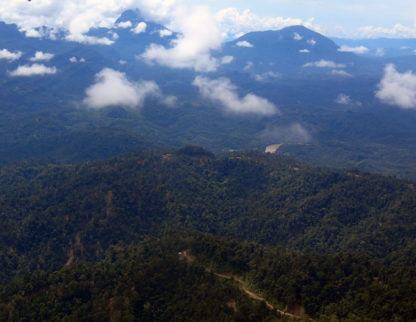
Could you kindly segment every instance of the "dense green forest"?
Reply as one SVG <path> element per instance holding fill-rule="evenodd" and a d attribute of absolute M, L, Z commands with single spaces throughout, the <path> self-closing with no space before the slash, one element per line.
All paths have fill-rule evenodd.
<path fill-rule="evenodd" d="M 70 165 L 60 165 L 38 161 L 26 161 L 0 167 L 0 246 L 1 318 L 5 320 L 215 320 L 259 320 L 288 319 L 262 302 L 249 298 L 234 279 L 227 280 L 215 274 L 228 273 L 241 277 L 252 291 L 262 296 L 280 310 L 305 313 L 307 317 L 325 320 L 347 319 L 392 320 L 415 320 L 416 197 L 415 182 L 361 172 L 355 169 L 331 170 L 308 166 L 282 155 L 270 155 L 252 151 L 217 156 L 199 147 L 188 146 L 180 149 L 140 151 L 106 160 Z M 177 256 L 186 249 L 195 260 L 191 264 Z"/>
<path fill-rule="evenodd" d="M 223 281 L 206 272 L 202 266 L 189 266 L 179 259 L 177 250 L 185 244 L 172 238 L 159 241 L 146 241 L 134 246 L 118 245 L 110 247 L 106 253 L 105 259 L 91 266 L 79 265 L 52 273 L 40 272 L 27 275 L 0 289 L 0 320 L 30 320 L 101 321 L 151 321 L 182 320 L 203 321 L 246 321 L 263 320 L 267 318 L 271 321 L 279 319 L 280 315 L 270 310 L 261 302 L 252 300 L 229 281 Z"/>
<path fill-rule="evenodd" d="M 91 265 L 78 264 L 53 272 L 40 271 L 26 275 L 0 287 L 0 319 L 13 321 L 24 320 L 50 320 L 79 321 L 100 320 L 123 321 L 185 320 L 196 321 L 263 321 L 319 319 L 323 321 L 356 320 L 376 321 L 385 320 L 410 321 L 416 316 L 415 299 L 416 267 L 387 266 L 371 261 L 367 256 L 356 254 L 323 255 L 305 254 L 257 244 L 221 238 L 188 231 L 167 234 L 159 239 L 149 239 L 133 245 L 119 244 L 109 247 L 103 260 Z M 261 301 L 252 298 L 245 293 L 235 280 L 243 278 L 252 291 L 273 303 L 273 310 Z M 183 259 L 180 255 L 186 250 L 190 252 L 190 261 Z M 227 274 L 233 278 L 223 278 Z M 298 313 L 299 317 L 289 315 Z"/>

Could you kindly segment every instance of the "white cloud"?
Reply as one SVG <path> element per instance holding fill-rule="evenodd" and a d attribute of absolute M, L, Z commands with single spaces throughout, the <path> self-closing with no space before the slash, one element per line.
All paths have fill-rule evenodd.
<path fill-rule="evenodd" d="M 265 129 L 261 135 L 261 137 L 268 140 L 272 140 L 276 142 L 283 143 L 307 143 L 311 141 L 312 137 L 308 130 L 303 127 L 300 123 L 294 123 L 287 126 L 270 126 Z"/>
<path fill-rule="evenodd" d="M 132 26 L 132 22 L 130 21 L 125 21 L 118 23 L 116 27 L 119 28 L 125 29 L 127 28 L 131 28 Z"/>
<path fill-rule="evenodd" d="M 147 24 L 145 22 L 141 22 L 137 24 L 137 26 L 133 29 L 132 30 L 133 33 L 138 34 L 143 33 L 145 32 L 147 28 Z"/>
<path fill-rule="evenodd" d="M 369 50 L 370 49 L 364 46 L 351 47 L 344 45 L 339 48 L 338 49 L 339 52 L 349 52 L 357 54 L 363 54 L 368 52 Z"/>
<path fill-rule="evenodd" d="M 191 12 L 184 11 L 177 14 L 181 27 L 182 35 L 178 35 L 178 38 L 171 41 L 173 48 L 167 48 L 152 43 L 140 57 L 149 63 L 155 63 L 174 68 L 192 68 L 198 71 L 206 72 L 215 71 L 221 63 L 221 61 L 210 56 L 210 51 L 220 48 L 222 41 L 222 34 L 215 20 L 209 11 L 207 7 L 194 7 Z"/>
<path fill-rule="evenodd" d="M 177 97 L 173 96 L 164 96 L 159 98 L 159 102 L 167 107 L 175 107 L 177 104 Z"/>
<path fill-rule="evenodd" d="M 341 76 L 346 77 L 352 77 L 354 76 L 349 73 L 343 70 L 332 70 L 331 73 L 333 75 Z"/>
<path fill-rule="evenodd" d="M 83 58 L 78 59 L 77 57 L 73 56 L 74 57 L 70 57 L 69 60 L 71 63 L 81 63 L 85 62 L 85 59 Z"/>
<path fill-rule="evenodd" d="M 83 0 L 67 0 L 63 1 L 53 0 L 38 0 L 29 2 L 17 0 L 4 0 L 0 7 L 0 20 L 9 23 L 16 23 L 21 31 L 25 32 L 29 36 L 50 36 L 60 31 L 64 30 L 69 31 L 68 40 L 75 41 L 79 41 L 91 44 L 109 44 L 108 40 L 99 40 L 86 37 L 85 34 L 92 28 L 106 27 L 108 28 L 113 27 L 116 20 L 124 10 L 139 8 L 146 15 L 150 18 L 160 20 L 170 17 L 175 4 L 175 0 L 91 0 L 87 1 Z M 47 31 L 41 30 L 45 25 L 49 28 Z"/>
<path fill-rule="evenodd" d="M 377 48 L 376 51 L 375 56 L 379 57 L 383 57 L 385 54 L 384 49 L 382 48 Z"/>
<path fill-rule="evenodd" d="M 246 34 L 242 32 L 241 32 L 239 33 L 238 33 L 234 35 L 234 39 L 236 39 L 240 38 Z M 227 33 L 225 33 L 224 38 L 224 40 L 227 36 Z"/>
<path fill-rule="evenodd" d="M 159 33 L 160 37 L 167 37 L 172 36 L 173 32 L 172 31 L 167 29 L 162 29 L 164 30 L 160 30 Z"/>
<path fill-rule="evenodd" d="M 215 104 L 219 104 L 227 111 L 235 113 L 249 113 L 265 115 L 269 115 L 277 113 L 278 111 L 277 107 L 266 99 L 250 93 L 241 98 L 238 96 L 236 87 L 228 78 L 221 78 L 213 80 L 198 75 L 193 82 L 194 86 L 198 87 L 201 95 Z"/>
<path fill-rule="evenodd" d="M 252 68 L 254 64 L 253 63 L 252 61 L 248 61 L 244 68 L 242 69 L 245 71 L 247 71 Z"/>
<path fill-rule="evenodd" d="M 303 49 L 298 51 L 301 53 L 309 53 L 311 52 L 307 49 Z"/>
<path fill-rule="evenodd" d="M 361 38 L 416 38 L 416 26 L 411 27 L 407 27 L 400 24 L 396 24 L 391 28 L 376 27 L 372 26 L 367 26 L 359 28 L 358 33 Z"/>
<path fill-rule="evenodd" d="M 307 39 L 307 43 L 313 46 L 316 45 L 317 42 L 313 39 L 309 39 L 308 41 Z"/>
<path fill-rule="evenodd" d="M 120 37 L 119 36 L 116 32 L 112 31 L 109 31 L 108 34 L 110 34 L 112 39 L 113 40 L 115 41 L 116 40 Z"/>
<path fill-rule="evenodd" d="M 281 75 L 275 72 L 269 71 L 270 72 L 261 73 L 263 74 L 258 74 L 254 75 L 254 77 L 257 81 L 261 82 L 265 82 L 269 81 L 273 79 L 279 78 Z"/>
<path fill-rule="evenodd" d="M 350 105 L 352 104 L 352 100 L 351 99 L 348 95 L 342 93 L 340 94 L 339 94 L 335 100 L 336 103 L 339 104 L 346 105 Z"/>
<path fill-rule="evenodd" d="M 226 8 L 219 11 L 216 15 L 216 17 L 221 26 L 222 30 L 232 37 L 232 36 L 244 34 L 251 31 L 275 30 L 290 26 L 299 25 L 303 25 L 308 28 L 317 31 L 321 29 L 313 23 L 313 18 L 306 21 L 297 18 L 269 17 L 261 17 L 255 14 L 248 9 L 241 12 L 235 8 Z"/>
<path fill-rule="evenodd" d="M 303 39 L 303 35 L 302 37 L 299 33 L 295 32 L 293 35 L 293 39 L 299 41 Z"/>
<path fill-rule="evenodd" d="M 20 66 L 15 70 L 8 73 L 12 76 L 25 76 L 23 77 L 30 76 L 41 76 L 49 74 L 56 74 L 57 71 L 55 67 L 48 67 L 42 64 L 35 64 L 31 65 L 26 65 Z"/>
<path fill-rule="evenodd" d="M 115 19 L 115 15 L 119 14 L 131 1 L 121 0 L 123 1 L 95 1 L 97 0 L 85 1 L 80 0 L 64 1 L 41 0 L 36 2 L 10 1 L 4 1 L 0 9 L 0 20 L 11 23 L 16 23 L 21 31 L 25 31 L 27 36 L 36 37 L 41 37 L 46 35 L 38 29 L 46 26 L 51 29 L 47 32 L 53 34 L 60 30 L 69 30 L 68 40 L 90 43 L 99 43 L 100 41 L 85 37 L 84 35 L 92 27 L 109 27 L 113 25 Z M 100 42 L 105 44 L 105 41 Z"/>
<path fill-rule="evenodd" d="M 303 66 L 306 67 L 311 67 L 328 68 L 344 68 L 347 66 L 344 64 L 338 64 L 333 61 L 330 61 L 322 59 L 319 61 L 307 63 Z"/>
<path fill-rule="evenodd" d="M 86 89 L 86 96 L 82 103 L 91 108 L 98 109 L 111 106 L 141 107 L 144 105 L 145 99 L 149 96 L 157 97 L 161 103 L 172 103 L 175 99 L 172 97 L 167 97 L 163 96 L 159 87 L 154 81 L 142 81 L 135 83 L 128 80 L 125 74 L 108 68 L 106 68 L 97 74 L 95 83 Z"/>
<path fill-rule="evenodd" d="M 36 29 L 28 29 L 30 30 L 25 30 L 25 36 L 29 38 L 40 38 L 46 36 L 42 32 Z M 22 31 L 21 29 L 20 31 Z"/>
<path fill-rule="evenodd" d="M 412 71 L 408 71 L 404 73 L 397 72 L 394 65 L 390 64 L 385 67 L 385 68 L 383 77 L 378 85 L 378 89 L 376 92 L 376 97 L 384 103 L 398 106 L 405 109 L 416 109 L 416 75 Z"/>
<path fill-rule="evenodd" d="M 192 1 L 176 0 L 71 0 L 38 0 L 34 1 L 12 0 L 3 0 L 0 9 L 0 20 L 9 23 L 16 23 L 27 36 L 40 37 L 55 35 L 60 30 L 68 30 L 71 35 L 70 39 L 86 40 L 79 35 L 84 35 L 93 27 L 113 27 L 117 18 L 124 10 L 139 8 L 143 14 L 148 18 L 169 26 L 173 30 L 177 30 L 176 26 L 182 25 L 176 12 L 183 10 L 186 5 L 192 4 Z M 372 26 L 368 26 L 345 32 L 342 26 L 328 26 L 323 28 L 315 24 L 313 18 L 306 20 L 289 17 L 258 16 L 249 10 L 240 11 L 235 8 L 226 8 L 219 11 L 216 16 L 224 31 L 230 38 L 234 35 L 257 30 L 274 30 L 293 25 L 303 25 L 309 28 L 327 35 L 348 38 L 365 38 L 369 37 L 376 38 L 384 37 L 397 38 L 403 37 L 416 38 L 416 26 L 406 26 L 398 24 L 390 28 L 383 28 Z M 125 27 L 129 22 L 124 22 L 118 25 Z M 49 30 L 42 30 L 42 26 L 48 26 Z M 219 1 L 211 1 L 215 6 Z"/>
<path fill-rule="evenodd" d="M 6 49 L 2 49 L 1 51 L 0 49 L 0 59 L 4 59 L 10 61 L 14 61 L 20 59 L 22 55 L 22 52 L 20 51 L 14 52 L 10 52 L 10 51 Z"/>
<path fill-rule="evenodd" d="M 252 48 L 254 47 L 250 42 L 246 41 L 240 41 L 235 44 L 239 47 L 243 47 Z"/>
<path fill-rule="evenodd" d="M 356 106 L 362 106 L 362 103 L 358 101 L 351 99 L 351 97 L 343 93 L 340 93 L 334 101 L 336 101 L 334 102 L 341 105 Z"/>
<path fill-rule="evenodd" d="M 91 45 L 110 45 L 114 44 L 114 40 L 110 40 L 109 38 L 105 37 L 100 38 L 91 36 L 87 36 L 83 34 L 71 34 L 67 36 L 66 35 L 66 40 L 70 41 L 83 43 Z"/>
<path fill-rule="evenodd" d="M 234 57 L 232 56 L 225 56 L 221 58 L 221 64 L 230 64 L 234 59 Z"/>
<path fill-rule="evenodd" d="M 119 64 L 121 65 L 125 65 L 127 62 L 124 60 L 119 60 Z"/>
<path fill-rule="evenodd" d="M 44 53 L 41 51 L 37 51 L 34 56 L 30 58 L 30 61 L 36 62 L 37 61 L 48 61 L 52 59 L 55 55 L 50 53 Z"/>

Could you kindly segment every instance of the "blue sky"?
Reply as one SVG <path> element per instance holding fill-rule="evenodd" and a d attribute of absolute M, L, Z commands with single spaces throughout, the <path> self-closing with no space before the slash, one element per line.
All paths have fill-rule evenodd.
<path fill-rule="evenodd" d="M 415 29 L 416 15 L 416 1 L 406 0 L 306 0 L 260 0 L 252 1 L 244 0 L 240 1 L 234 0 L 191 0 L 187 3 L 209 5 L 214 11 L 218 11 L 224 8 L 233 7 L 241 11 L 248 9 L 255 14 L 261 17 L 271 17 L 298 18 L 306 22 L 312 18 L 316 25 L 320 26 L 323 31 L 331 36 L 344 36 L 338 30 L 344 29 L 346 36 L 360 37 L 360 28 L 365 27 L 371 27 L 374 29 L 382 28 L 386 30 L 393 30 L 395 25 L 399 24 L 408 29 Z M 409 34 L 397 32 L 396 37 L 407 36 Z M 368 37 L 369 33 L 362 33 L 362 37 Z M 382 34 L 381 29 L 378 34 Z"/>
<path fill-rule="evenodd" d="M 228 7 L 234 7 L 240 10 L 248 9 L 257 14 L 263 16 L 279 16 L 296 18 L 300 18 L 304 20 L 314 17 L 318 23 L 331 25 L 341 23 L 348 27 L 360 27 L 366 25 L 373 25 L 379 27 L 391 27 L 395 24 L 413 25 L 416 17 L 416 2 L 407 0 L 360 0 L 270 0 L 244 0 L 240 1 L 232 0 L 193 0 L 188 3 L 208 5 L 215 11 Z"/>

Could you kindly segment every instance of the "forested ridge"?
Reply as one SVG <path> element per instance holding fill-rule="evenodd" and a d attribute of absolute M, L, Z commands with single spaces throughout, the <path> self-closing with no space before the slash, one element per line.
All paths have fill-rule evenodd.
<path fill-rule="evenodd" d="M 265 304 L 248 298 L 233 281 L 224 281 L 209 272 L 208 268 L 240 275 L 257 291 L 282 309 L 302 308 L 307 316 L 318 319 L 416 320 L 415 308 L 416 200 L 415 182 L 360 172 L 356 170 L 331 170 L 307 166 L 288 157 L 248 151 L 217 156 L 201 148 L 189 146 L 181 149 L 141 151 L 107 160 L 71 165 L 59 165 L 35 161 L 25 161 L 0 168 L 0 244 L 1 318 L 14 320 L 33 319 L 105 320 L 112 316 L 119 320 L 159 320 L 174 319 L 205 320 L 258 320 L 283 318 L 276 312 L 272 312 Z M 196 259 L 192 266 L 180 260 L 177 253 L 187 249 Z M 208 309 L 207 302 L 214 306 Z"/>

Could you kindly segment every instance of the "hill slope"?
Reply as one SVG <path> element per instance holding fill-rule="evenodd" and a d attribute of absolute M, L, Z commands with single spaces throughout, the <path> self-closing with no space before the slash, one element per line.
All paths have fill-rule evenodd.
<path fill-rule="evenodd" d="M 415 264 L 415 219 L 416 196 L 413 184 L 396 179 L 350 171 L 329 171 L 308 167 L 280 156 L 270 156 L 256 153 L 238 154 L 216 159 L 210 154 L 191 147 L 169 152 L 143 152 L 136 155 L 74 166 L 38 165 L 30 163 L 1 168 L 1 245 L 4 256 L 1 260 L 2 278 L 34 268 L 57 269 L 69 261 L 99 258 L 108 247 L 121 241 L 127 243 L 139 240 L 145 234 L 158 235 L 167 229 L 192 229 L 217 235 L 222 235 L 274 245 L 282 245 L 292 249 L 322 253 L 363 252 L 374 258 L 389 262 Z"/>
<path fill-rule="evenodd" d="M 416 203 L 415 182 L 362 173 L 355 170 L 326 170 L 310 167 L 283 156 L 262 154 L 256 152 L 236 153 L 219 157 L 199 147 L 189 146 L 178 150 L 144 151 L 108 160 L 66 166 L 26 162 L 0 168 L 0 272 L 0 315 L 35 319 L 67 316 L 76 319 L 94 314 L 101 317 L 115 314 L 132 318 L 168 319 L 189 314 L 189 319 L 205 314 L 207 307 L 200 304 L 210 302 L 211 313 L 228 319 L 247 320 L 247 316 L 280 318 L 279 314 L 270 312 L 267 306 L 247 297 L 241 289 L 241 283 L 259 298 L 264 298 L 281 310 L 317 317 L 391 319 L 394 315 L 404 319 L 414 318 L 416 314 L 412 305 L 415 295 L 413 290 L 416 247 L 415 241 L 416 221 L 414 214 Z M 185 250 L 191 255 L 186 266 L 177 254 Z M 241 281 L 234 284 L 223 276 L 235 276 Z"/>

